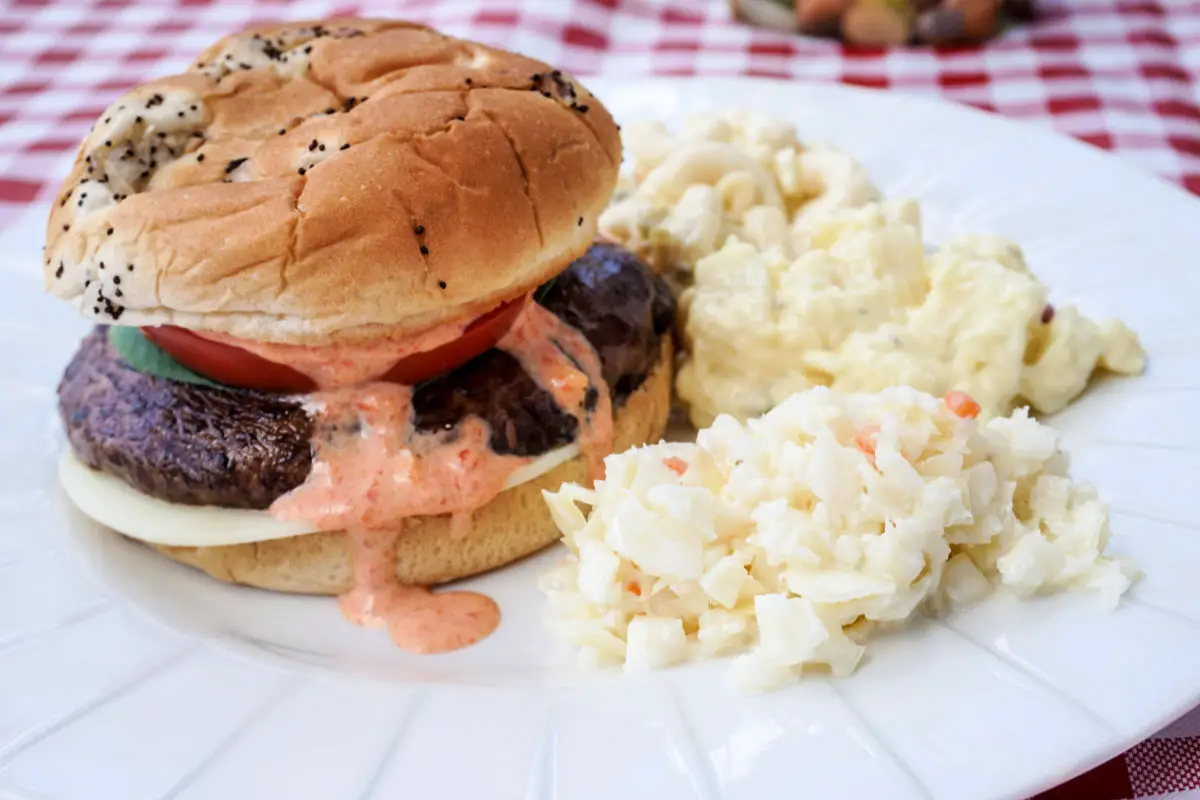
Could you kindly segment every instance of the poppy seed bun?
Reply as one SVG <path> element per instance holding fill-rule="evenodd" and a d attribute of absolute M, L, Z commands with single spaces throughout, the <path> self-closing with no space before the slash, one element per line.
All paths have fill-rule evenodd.
<path fill-rule="evenodd" d="M 81 147 L 49 220 L 44 274 L 48 288 L 97 322 L 136 325 L 172 324 L 257 340 L 309 344 L 403 336 L 449 320 L 473 316 L 538 285 L 586 250 L 616 181 L 621 152 L 617 127 L 602 105 L 571 78 L 529 58 L 439 34 L 429 28 L 405 22 L 341 19 L 260 28 L 221 39 L 186 72 L 135 88 L 106 109 Z"/>
<path fill-rule="evenodd" d="M 542 490 L 556 490 L 565 482 L 587 483 L 587 466 L 580 455 L 535 479 L 505 491 L 474 512 L 469 532 L 458 538 L 452 532 L 448 515 L 410 518 L 397 546 L 397 576 L 402 583 L 418 585 L 440 584 L 497 568 L 541 549 L 561 538 L 541 494 Z M 153 546 L 171 559 L 196 567 L 216 579 L 277 591 L 316 594 L 338 594 L 351 588 L 353 578 L 348 539 L 340 530 L 253 543 L 211 547 Z M 668 422 L 673 354 L 670 337 L 664 337 L 658 363 L 642 384 L 614 414 L 614 452 L 661 439 Z"/>

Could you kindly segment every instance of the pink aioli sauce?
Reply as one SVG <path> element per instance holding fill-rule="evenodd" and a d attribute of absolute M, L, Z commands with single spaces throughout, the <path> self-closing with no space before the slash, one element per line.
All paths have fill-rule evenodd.
<path fill-rule="evenodd" d="M 510 473 L 533 459 L 495 454 L 489 446 L 489 427 L 477 417 L 466 418 L 452 431 L 417 434 L 412 425 L 412 387 L 383 382 L 353 383 L 358 366 L 318 365 L 315 359 L 306 371 L 322 388 L 308 398 L 317 410 L 313 466 L 306 483 L 273 502 L 269 513 L 282 520 L 314 522 L 320 529 L 347 531 L 355 584 L 338 601 L 345 616 L 357 625 L 386 628 L 397 646 L 418 653 L 446 652 L 470 645 L 489 635 L 499 624 L 500 610 L 491 599 L 473 592 L 455 591 L 434 594 L 428 588 L 401 584 L 396 575 L 396 547 L 409 517 L 450 514 L 450 537 L 460 539 L 469 534 L 472 512 L 500 494 Z M 498 345 L 518 359 L 538 384 L 580 422 L 578 440 L 597 476 L 612 445 L 611 401 L 595 353 L 584 336 L 531 301 Z M 584 410 L 589 378 L 599 393 L 592 413 Z"/>
<path fill-rule="evenodd" d="M 266 342 L 239 338 L 212 331 L 192 331 L 196 335 L 218 343 L 240 348 L 267 360 L 288 366 L 308 377 L 321 389 L 350 386 L 367 382 L 383 376 L 400 360 L 415 353 L 433 350 L 460 337 L 475 318 L 468 318 L 436 326 L 401 340 L 382 340 L 361 344 L 334 344 L 312 346 Z"/>
<path fill-rule="evenodd" d="M 610 393 L 604 381 L 598 356 L 583 334 L 538 304 L 529 303 L 496 347 L 515 357 L 539 386 L 552 395 L 560 408 L 574 416 L 578 423 L 577 438 L 593 481 L 604 477 L 603 459 L 612 452 L 614 433 Z M 597 391 L 596 403 L 591 413 L 585 409 L 589 382 Z"/>

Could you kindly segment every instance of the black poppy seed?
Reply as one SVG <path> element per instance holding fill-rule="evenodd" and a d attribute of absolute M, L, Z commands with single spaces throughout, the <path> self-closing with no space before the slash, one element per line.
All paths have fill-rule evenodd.
<path fill-rule="evenodd" d="M 329 107 L 325 109 L 324 113 L 328 115 L 332 115 L 332 114 L 336 113 L 336 109 L 332 107 Z"/>
<path fill-rule="evenodd" d="M 86 279 L 84 284 L 85 288 L 89 287 L 91 282 L 92 282 L 91 279 Z"/>
<path fill-rule="evenodd" d="M 86 192 L 82 192 L 80 195 L 80 199 L 88 197 Z"/>
<path fill-rule="evenodd" d="M 109 123 L 111 121 L 111 117 L 106 117 L 104 120 L 105 123 Z"/>
<path fill-rule="evenodd" d="M 349 143 L 344 143 L 344 144 L 340 146 L 339 150 L 344 150 L 349 148 L 350 147 Z"/>
<path fill-rule="evenodd" d="M 301 166 L 298 170 L 298 174 L 302 176 L 306 174 L 306 168 L 302 167 Z"/>
<path fill-rule="evenodd" d="M 227 164 L 224 170 L 225 174 L 228 175 L 246 161 L 249 159 L 247 157 L 230 160 Z"/>
<path fill-rule="evenodd" d="M 414 231 L 416 235 L 420 235 L 424 234 L 425 230 L 423 225 L 415 225 Z"/>
<path fill-rule="evenodd" d="M 135 123 L 141 123 L 144 121 L 142 115 L 141 117 L 140 115 L 135 117 Z"/>
<path fill-rule="evenodd" d="M 114 234 L 114 230 L 112 227 L 108 227 L 106 231 L 106 235 L 110 236 Z"/>
<path fill-rule="evenodd" d="M 197 155 L 197 162 L 203 162 L 205 158 L 205 153 L 201 153 Z"/>
<path fill-rule="evenodd" d="M 252 69 L 250 65 L 244 62 L 239 62 L 238 66 L 243 70 L 247 70 Z"/>
<path fill-rule="evenodd" d="M 465 121 L 465 117 L 463 116 L 457 116 L 454 118 L 458 121 Z"/>
<path fill-rule="evenodd" d="M 426 245 L 421 245 L 419 249 L 422 255 L 428 255 L 429 252 L 428 247 L 424 246 Z"/>
<path fill-rule="evenodd" d="M 114 276 L 113 279 L 113 283 L 117 285 L 119 285 L 121 281 L 121 280 L 120 276 Z"/>
<path fill-rule="evenodd" d="M 77 207 L 82 207 L 83 205 L 83 201 L 82 199 L 77 202 Z"/>
<path fill-rule="evenodd" d="M 64 267 L 61 261 L 55 273 L 55 278 L 61 278 L 64 273 Z"/>
<path fill-rule="evenodd" d="M 326 146 L 324 144 L 320 144 L 318 147 L 319 152 L 320 151 L 324 151 L 326 150 Z"/>
<path fill-rule="evenodd" d="M 180 111 L 176 113 L 179 118 L 183 118 L 185 115 L 185 113 L 183 111 Z"/>
<path fill-rule="evenodd" d="M 65 231 L 69 231 L 71 225 L 67 224 L 62 225 L 62 229 L 65 233 Z"/>
<path fill-rule="evenodd" d="M 468 77 L 466 78 L 465 79 L 465 83 L 468 87 L 472 85 L 472 78 Z"/>
<path fill-rule="evenodd" d="M 621 126 L 618 124 L 615 125 L 617 131 L 620 132 L 621 130 Z"/>
<path fill-rule="evenodd" d="M 131 272 L 134 270 L 134 265 L 131 263 L 127 265 L 127 270 Z"/>
<path fill-rule="evenodd" d="M 582 226 L 583 222 L 583 218 L 582 216 L 577 219 L 577 226 Z"/>
<path fill-rule="evenodd" d="M 191 134 L 193 138 L 199 138 L 203 139 L 204 135 L 200 132 L 194 132 Z"/>
<path fill-rule="evenodd" d="M 189 107 L 191 111 L 196 111 L 198 110 L 198 106 L 193 104 Z"/>
<path fill-rule="evenodd" d="M 318 145 L 318 141 L 315 139 L 311 141 L 311 142 L 308 148 L 310 152 L 316 149 Z"/>
<path fill-rule="evenodd" d="M 304 53 L 307 54 L 311 53 L 312 49 L 313 49 L 311 45 L 307 45 L 303 50 Z"/>
<path fill-rule="evenodd" d="M 231 54 L 225 54 L 224 59 L 225 60 L 232 60 L 232 58 L 233 58 Z"/>
<path fill-rule="evenodd" d="M 100 310 L 98 306 L 94 306 L 93 308 L 93 312 L 94 314 L 98 314 Z"/>
<path fill-rule="evenodd" d="M 286 129 L 280 129 L 277 134 L 281 136 L 286 134 Z"/>
<path fill-rule="evenodd" d="M 589 106 L 585 104 L 576 106 L 577 110 L 583 113 L 587 113 Z"/>
<path fill-rule="evenodd" d="M 105 270 L 105 265 L 103 261 L 99 262 L 99 269 L 103 270 L 104 268 Z"/>
<path fill-rule="evenodd" d="M 144 179 L 149 177 L 149 173 L 148 171 L 144 171 L 140 174 L 140 178 Z"/>
<path fill-rule="evenodd" d="M 123 294 L 122 290 L 116 288 L 115 292 L 115 296 L 117 297 L 121 297 L 124 295 Z"/>
<path fill-rule="evenodd" d="M 438 286 L 439 284 L 439 288 L 443 289 L 443 290 L 447 288 L 447 283 L 444 281 L 439 281 Z"/>

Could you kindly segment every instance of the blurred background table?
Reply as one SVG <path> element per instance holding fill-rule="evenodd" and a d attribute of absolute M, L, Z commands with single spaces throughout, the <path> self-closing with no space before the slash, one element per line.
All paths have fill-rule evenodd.
<path fill-rule="evenodd" d="M 450 32 L 536 56 L 578 74 L 709 76 L 740 75 L 845 83 L 939 96 L 1054 129 L 1108 150 L 1191 191 L 1200 194 L 1200 0 L 1038 0 L 1038 21 L 1012 28 L 988 45 L 924 49 L 861 49 L 749 26 L 733 21 L 725 0 L 420 0 L 355 4 L 320 0 L 239 2 L 127 0 L 0 0 L 0 227 L 12 223 L 35 202 L 51 198 L 86 129 L 115 95 L 153 76 L 182 70 L 201 48 L 223 34 L 256 22 L 347 14 L 398 16 L 420 20 Z M 1200 788 L 1200 711 L 1045 797 L 1114 800 Z"/>

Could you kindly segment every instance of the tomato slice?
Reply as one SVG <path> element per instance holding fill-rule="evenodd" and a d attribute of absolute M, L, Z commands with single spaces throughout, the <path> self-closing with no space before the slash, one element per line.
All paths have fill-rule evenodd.
<path fill-rule="evenodd" d="M 384 376 L 383 380 L 408 385 L 414 385 L 459 367 L 495 346 L 513 324 L 523 309 L 527 298 L 523 297 L 503 304 L 474 320 L 458 338 L 431 350 L 413 354 L 398 361 Z"/>
<path fill-rule="evenodd" d="M 277 393 L 302 393 L 314 391 L 317 387 L 312 379 L 292 368 L 266 359 L 235 346 L 203 338 L 185 328 L 167 325 L 141 328 L 144 335 L 178 361 L 192 370 L 220 383 L 233 386 Z"/>
<path fill-rule="evenodd" d="M 204 338 L 187 329 L 175 326 L 142 327 L 143 334 L 175 359 L 200 374 L 227 385 L 280 393 L 307 393 L 319 388 L 311 378 L 290 366 L 269 360 L 236 346 Z M 515 321 L 527 300 L 523 297 L 503 304 L 472 321 L 461 336 L 434 349 L 413 354 L 397 361 L 379 380 L 410 385 L 430 379 L 460 366 L 495 346 Z"/>

